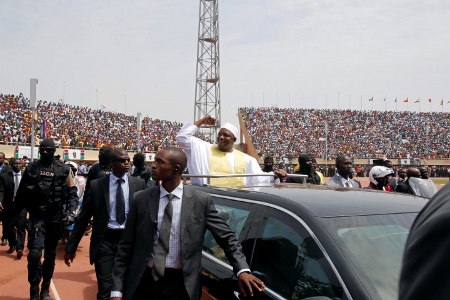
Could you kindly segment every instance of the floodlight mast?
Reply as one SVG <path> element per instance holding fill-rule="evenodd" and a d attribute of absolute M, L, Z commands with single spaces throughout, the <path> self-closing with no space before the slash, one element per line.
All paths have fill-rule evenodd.
<path fill-rule="evenodd" d="M 217 119 L 216 125 L 205 125 L 200 129 L 203 134 L 215 140 L 217 131 L 220 127 L 221 118 L 220 101 L 220 72 L 219 49 L 219 27 L 218 0 L 200 0 L 197 57 L 196 81 L 195 98 L 194 121 L 199 120 L 208 114 Z"/>

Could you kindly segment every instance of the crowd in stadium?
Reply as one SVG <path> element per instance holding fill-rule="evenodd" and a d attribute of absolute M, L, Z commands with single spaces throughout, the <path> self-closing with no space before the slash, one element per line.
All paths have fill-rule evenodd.
<path fill-rule="evenodd" d="M 181 127 L 181 123 L 145 117 L 142 121 L 140 135 L 140 139 L 137 138 L 137 116 L 128 116 L 124 114 L 105 110 L 92 109 L 87 107 L 75 106 L 58 102 L 38 101 L 36 110 L 37 114 L 36 131 L 36 136 L 41 136 L 41 123 L 47 120 L 47 138 L 53 138 L 57 146 L 91 149 L 97 149 L 104 145 L 113 145 L 118 148 L 133 150 L 139 149 L 145 152 L 155 151 L 165 146 L 173 146 L 175 142 L 174 137 Z M 22 94 L 16 95 L 6 95 L 0 94 L 1 103 L 0 110 L 0 143 L 25 145 L 30 143 L 32 118 L 29 100 L 24 98 Z"/>
<path fill-rule="evenodd" d="M 402 111 L 367 111 L 343 110 L 294 109 L 272 108 L 239 108 L 252 142 L 260 156 L 272 155 L 279 160 L 283 158 L 293 159 L 300 153 L 310 153 L 315 157 L 324 158 L 327 147 L 329 159 L 341 153 L 346 153 L 352 157 L 364 158 L 377 157 L 384 154 L 388 158 L 408 157 L 433 158 L 441 159 L 450 157 L 450 114 L 437 112 L 429 113 L 421 113 Z M 104 145 L 112 145 L 130 150 L 156 151 L 162 147 L 175 145 L 175 135 L 181 129 L 182 123 L 144 117 L 141 126 L 140 139 L 137 138 L 137 118 L 120 113 L 71 105 L 58 102 L 39 101 L 37 105 L 36 128 L 36 135 L 41 137 L 41 122 L 47 121 L 47 137 L 53 138 L 58 146 L 77 147 L 87 149 L 97 149 Z M 29 144 L 32 119 L 29 100 L 21 95 L 0 95 L 0 144 Z M 325 124 L 327 124 L 327 144 L 325 142 Z"/>
<path fill-rule="evenodd" d="M 325 158 L 326 146 L 328 150 L 328 157 L 334 157 L 340 153 L 346 153 L 351 157 L 367 158 L 385 155 L 389 158 L 408 157 L 433 158 L 441 159 L 449 158 L 450 152 L 449 142 L 450 128 L 450 114 L 437 112 L 427 113 L 420 113 L 405 111 L 368 111 L 346 110 L 299 109 L 269 108 L 247 108 L 240 108 L 240 112 L 252 142 L 260 156 L 270 155 L 283 158 L 297 157 L 298 153 L 310 153 L 315 157 Z M 327 146 L 325 142 L 325 123 L 327 127 Z"/>

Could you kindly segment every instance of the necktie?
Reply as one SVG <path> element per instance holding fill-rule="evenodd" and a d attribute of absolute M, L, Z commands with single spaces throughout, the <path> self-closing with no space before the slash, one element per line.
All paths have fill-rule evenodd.
<path fill-rule="evenodd" d="M 14 174 L 14 198 L 15 198 L 19 185 L 20 181 L 19 178 L 20 174 Z"/>
<path fill-rule="evenodd" d="M 124 182 L 124 179 L 120 178 L 116 181 L 118 184 L 116 195 L 116 220 L 121 226 L 125 221 L 125 205 L 124 196 L 121 184 Z"/>
<path fill-rule="evenodd" d="M 152 276 L 156 282 L 164 276 L 165 265 L 166 259 L 169 249 L 169 242 L 173 211 L 172 200 L 174 195 L 170 193 L 166 195 L 169 201 L 165 208 L 164 212 L 164 216 L 162 221 L 160 230 L 159 234 L 158 243 L 156 249 L 153 263 Z"/>

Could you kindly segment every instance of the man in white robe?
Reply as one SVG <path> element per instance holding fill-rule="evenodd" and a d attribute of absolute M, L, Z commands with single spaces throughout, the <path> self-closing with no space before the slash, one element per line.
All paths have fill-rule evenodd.
<path fill-rule="evenodd" d="M 262 172 L 260 167 L 256 159 L 233 148 L 238 135 L 238 130 L 234 125 L 227 123 L 219 130 L 217 138 L 217 145 L 213 145 L 193 136 L 202 124 L 214 125 L 215 119 L 208 115 L 193 124 L 186 122 L 177 135 L 176 140 L 179 146 L 183 149 L 187 156 L 188 160 L 188 169 L 190 174 L 200 175 L 231 174 L 267 174 Z M 210 184 L 214 186 L 232 187 L 264 185 L 273 182 L 279 182 L 279 178 L 284 177 L 288 174 L 283 170 L 276 170 L 272 176 L 262 177 L 264 176 L 210 179 Z M 191 178 L 192 184 L 201 185 L 208 184 L 208 178 Z"/>

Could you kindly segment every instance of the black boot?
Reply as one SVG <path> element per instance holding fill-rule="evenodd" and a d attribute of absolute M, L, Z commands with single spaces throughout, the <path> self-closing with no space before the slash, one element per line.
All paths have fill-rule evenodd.
<path fill-rule="evenodd" d="M 42 283 L 40 295 L 40 300 L 53 300 L 53 298 L 51 297 L 49 292 L 50 282 L 45 282 L 45 281 Z"/>
<path fill-rule="evenodd" d="M 39 286 L 31 286 L 30 289 L 30 300 L 40 300 L 39 293 Z"/>

